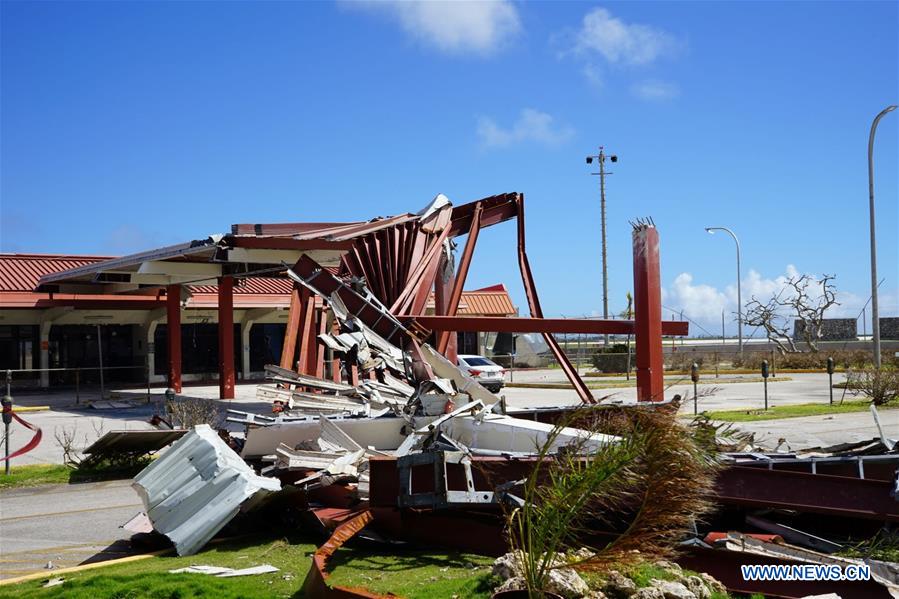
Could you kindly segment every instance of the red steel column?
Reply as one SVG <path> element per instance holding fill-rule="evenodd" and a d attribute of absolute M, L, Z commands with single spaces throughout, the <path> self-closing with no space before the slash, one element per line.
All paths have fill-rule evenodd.
<path fill-rule="evenodd" d="M 234 340 L 233 329 L 234 325 L 233 316 L 233 277 L 228 276 L 218 278 L 218 329 L 219 377 L 220 399 L 233 399 L 235 395 Z"/>
<path fill-rule="evenodd" d="M 295 282 L 292 290 L 290 300 L 288 316 L 288 321 L 286 325 L 285 333 L 280 362 L 282 368 L 293 370 L 299 329 L 302 319 L 302 313 L 304 306 L 301 296 L 301 286 Z"/>
<path fill-rule="evenodd" d="M 180 284 L 167 285 L 166 295 L 168 358 L 168 386 L 178 394 L 182 391 L 181 333 Z"/>
<path fill-rule="evenodd" d="M 634 277 L 637 397 L 638 401 L 663 401 L 664 396 L 662 332 L 661 321 L 661 301 L 659 239 L 658 231 L 652 226 L 642 224 L 635 227 L 633 233 L 633 267 Z"/>
<path fill-rule="evenodd" d="M 455 279 L 451 266 L 444 256 L 441 262 L 435 282 L 435 315 L 454 315 L 449 313 L 449 302 Z M 449 361 L 455 364 L 457 359 L 457 333 L 453 331 L 436 331 L 435 335 L 438 351 L 444 355 Z"/>

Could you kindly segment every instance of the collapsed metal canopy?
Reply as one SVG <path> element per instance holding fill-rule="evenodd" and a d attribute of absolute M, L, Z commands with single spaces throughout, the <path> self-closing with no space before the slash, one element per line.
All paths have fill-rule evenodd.
<path fill-rule="evenodd" d="M 234 397 L 232 287 L 246 276 L 283 276 L 291 264 L 294 283 L 280 366 L 321 378 L 329 367 L 336 380 L 344 375 L 326 364 L 326 349 L 320 340 L 334 321 L 329 315 L 334 292 L 353 312 L 363 308 L 379 320 L 369 325 L 376 331 L 384 316 L 420 340 L 433 333 L 437 351 L 455 361 L 456 331 L 482 326 L 491 331 L 510 331 L 511 323 L 463 320 L 456 315 L 480 230 L 517 217 L 517 258 L 531 318 L 518 321 L 515 326 L 528 327 L 520 332 L 540 332 L 582 401 L 591 404 L 594 398 L 552 334 L 562 332 L 604 333 L 631 332 L 636 336 L 638 396 L 640 400 L 659 401 L 663 400 L 661 334 L 687 334 L 686 323 L 661 323 L 658 234 L 653 226 L 642 224 L 634 230 L 634 283 L 637 317 L 635 321 L 560 321 L 544 319 L 526 250 L 523 193 L 503 193 L 458 206 L 440 193 L 420 212 L 378 218 L 365 222 L 317 223 L 235 224 L 228 234 L 83 266 L 40 278 L 39 288 L 48 291 L 77 290 L 84 293 L 146 293 L 166 286 L 170 385 L 180 391 L 180 302 L 183 284 L 217 283 L 219 300 L 220 397 Z M 454 254 L 452 238 L 468 236 L 457 266 Z M 426 323 L 424 315 L 433 290 L 436 319 Z M 355 370 L 348 373 L 349 382 L 357 385 Z M 379 333 L 389 339 L 395 331 Z M 365 289 L 361 298 L 354 288 Z"/>

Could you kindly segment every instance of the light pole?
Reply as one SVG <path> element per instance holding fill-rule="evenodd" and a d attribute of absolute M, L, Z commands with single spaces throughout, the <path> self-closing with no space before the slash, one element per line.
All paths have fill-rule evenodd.
<path fill-rule="evenodd" d="M 604 146 L 600 146 L 598 155 L 590 155 L 586 157 L 586 164 L 592 164 L 594 159 L 598 160 L 599 169 L 599 173 L 590 173 L 593 175 L 599 175 L 600 179 L 601 205 L 601 249 L 602 271 L 603 307 L 603 318 L 608 320 L 608 300 L 607 277 L 607 253 L 606 230 L 606 212 L 605 189 L 604 180 L 606 175 L 610 175 L 614 173 L 605 171 L 605 162 L 607 158 L 613 163 L 616 163 L 618 159 L 617 155 L 606 156 L 604 152 Z M 604 347 L 608 346 L 609 337 L 607 333 L 604 337 Z"/>
<path fill-rule="evenodd" d="M 871 294 L 873 349 L 875 367 L 879 370 L 881 366 L 880 333 L 879 324 L 876 258 L 876 244 L 875 235 L 876 229 L 874 195 L 874 176 L 873 153 L 874 140 L 877 126 L 882 117 L 886 114 L 896 109 L 897 105 L 891 105 L 880 112 L 874 119 L 870 130 L 868 146 L 868 163 L 870 231 L 871 276 L 872 296 Z"/>
<path fill-rule="evenodd" d="M 706 227 L 705 231 L 711 234 L 718 230 L 727 232 L 734 239 L 736 246 L 737 282 L 737 290 L 738 308 L 737 312 L 738 320 L 738 350 L 741 356 L 743 352 L 742 319 L 741 281 L 741 253 L 739 240 L 733 231 L 725 227 Z"/>

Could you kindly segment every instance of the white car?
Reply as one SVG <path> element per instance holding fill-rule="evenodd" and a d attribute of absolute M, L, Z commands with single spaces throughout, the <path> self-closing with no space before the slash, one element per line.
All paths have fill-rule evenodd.
<path fill-rule="evenodd" d="M 485 357 L 477 355 L 458 355 L 458 366 L 469 375 L 490 391 L 496 393 L 503 387 L 505 370 L 500 366 Z"/>

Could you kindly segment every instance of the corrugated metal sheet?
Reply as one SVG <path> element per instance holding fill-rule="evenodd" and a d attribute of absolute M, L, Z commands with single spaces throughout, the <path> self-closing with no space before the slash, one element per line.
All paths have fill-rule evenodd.
<path fill-rule="evenodd" d="M 504 292 L 463 292 L 462 296 L 466 306 L 466 310 L 460 310 L 461 314 L 484 315 L 515 315 L 515 308 L 508 294 Z"/>
<path fill-rule="evenodd" d="M 0 254 L 0 292 L 28 292 L 33 291 L 42 276 L 108 260 L 108 257 L 28 254 Z"/>
<path fill-rule="evenodd" d="M 503 316 L 511 316 L 517 314 L 509 294 L 505 291 L 463 291 L 460 301 L 458 311 L 458 315 Z M 428 300 L 427 309 L 429 313 L 433 313 L 435 306 L 433 293 Z"/>
<path fill-rule="evenodd" d="M 178 555 L 190 555 L 197 552 L 243 508 L 249 507 L 269 493 L 280 490 L 280 481 L 256 475 L 250 466 L 220 439 L 217 433 L 208 425 L 199 425 L 174 444 L 159 458 L 137 475 L 132 485 L 142 499 L 146 512 L 156 531 L 168 537 L 174 543 Z"/>

